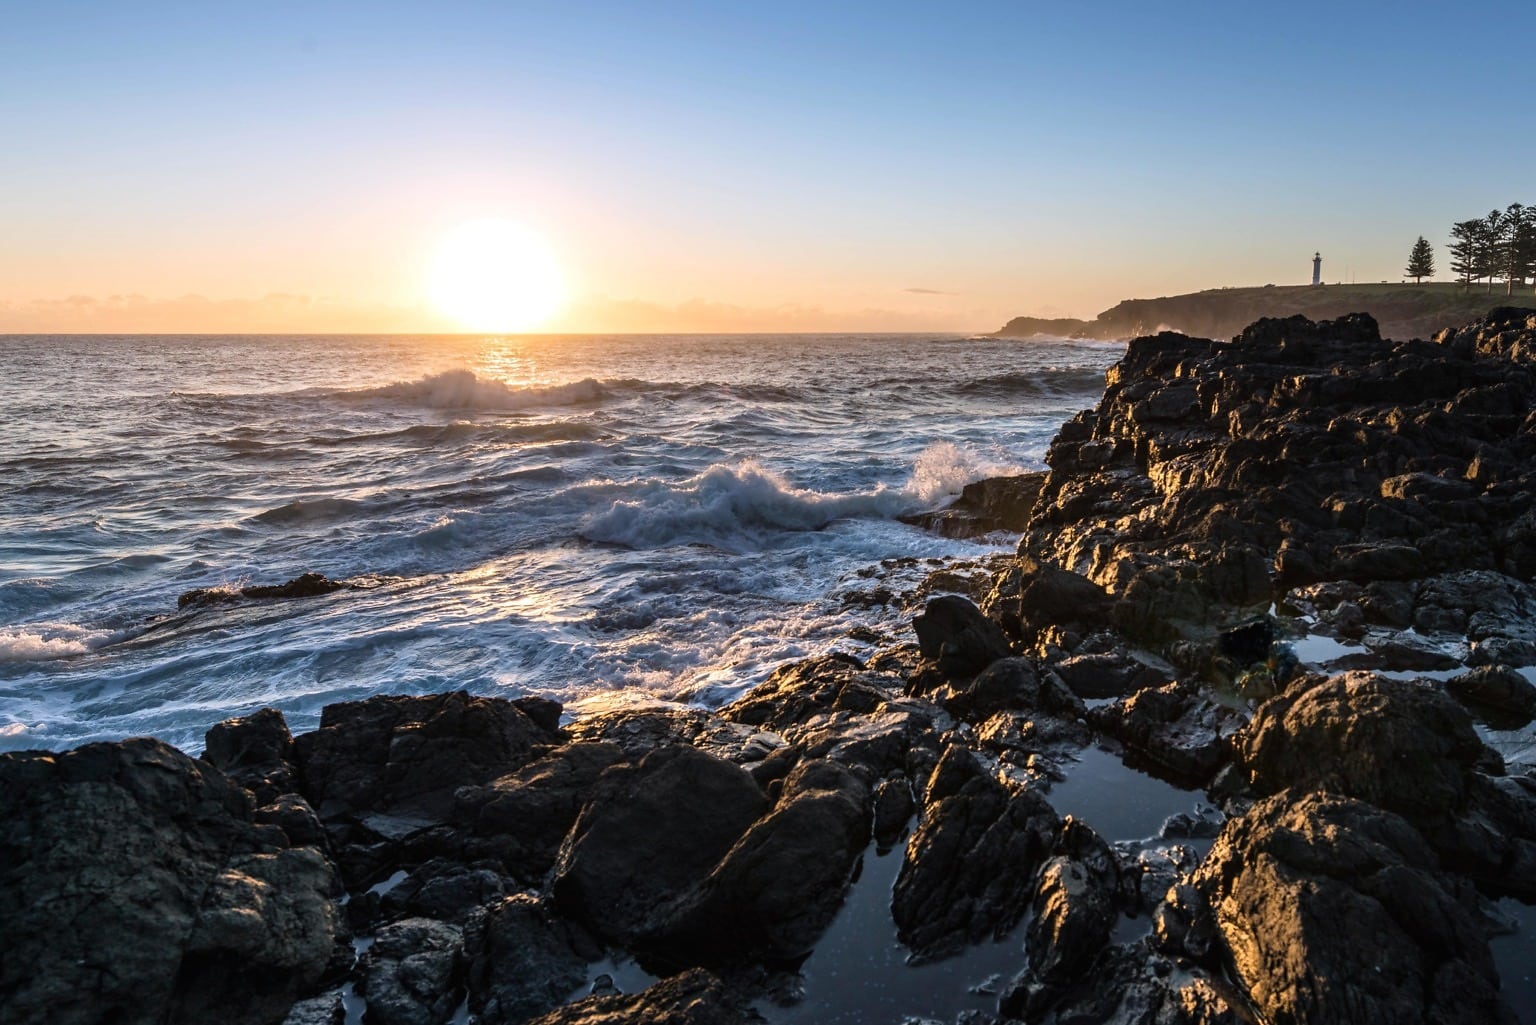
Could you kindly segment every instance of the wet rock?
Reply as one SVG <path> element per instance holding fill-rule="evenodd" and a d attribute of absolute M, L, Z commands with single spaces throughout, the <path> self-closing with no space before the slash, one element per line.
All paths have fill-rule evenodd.
<path fill-rule="evenodd" d="M 1265 661 L 1276 638 L 1275 621 L 1267 616 L 1222 632 L 1219 638 L 1219 649 L 1222 655 L 1233 660 L 1240 668 Z"/>
<path fill-rule="evenodd" d="M 295 1003 L 281 1025 L 345 1025 L 345 1006 L 338 991 L 302 1000 Z"/>
<path fill-rule="evenodd" d="M 604 771 L 625 760 L 624 750 L 616 744 L 604 742 L 579 742 L 563 746 L 509 774 L 481 786 L 463 788 L 456 793 L 453 820 L 466 835 L 462 853 L 469 858 L 495 858 L 507 872 L 530 883 L 540 880 L 553 867 L 561 844 Z"/>
<path fill-rule="evenodd" d="M 833 761 L 813 760 L 800 763 L 785 781 L 776 808 L 748 829 L 697 888 L 676 900 L 640 940 L 642 950 L 676 965 L 727 965 L 735 961 L 790 961 L 807 955 L 841 905 L 854 865 L 869 839 L 870 792 L 856 775 Z"/>
<path fill-rule="evenodd" d="M 470 921 L 463 937 L 470 1008 L 483 1025 L 517 1025 L 560 1006 L 587 981 L 587 964 L 603 956 L 601 947 L 579 929 L 560 919 L 547 904 L 528 894 L 518 894 L 493 905 Z"/>
<path fill-rule="evenodd" d="M 678 746 L 653 752 L 634 766 L 621 765 L 605 771 L 565 841 L 556 864 L 553 891 L 561 909 L 604 936 L 621 943 L 631 942 L 655 926 L 655 912 L 702 882 L 749 828 L 768 810 L 768 802 L 752 778 L 738 766 L 691 748 Z"/>
<path fill-rule="evenodd" d="M 668 1025 L 753 1025 L 763 1022 L 741 996 L 734 994 L 716 977 L 701 969 L 695 969 L 657 983 L 637 994 L 612 996 L 593 996 L 558 1009 L 535 1020 L 531 1025 L 631 1025 L 638 1022 L 653 1022 Z"/>
<path fill-rule="evenodd" d="M 185 592 L 178 597 L 178 609 L 216 604 L 232 601 L 240 597 L 257 599 L 303 598 L 320 596 L 350 587 L 348 583 L 331 580 L 321 573 L 309 572 L 279 585 L 254 585 L 237 589 L 228 587 L 200 588 Z"/>
<path fill-rule="evenodd" d="M 225 720 L 210 728 L 205 735 L 205 749 L 201 758 L 250 791 L 258 804 L 266 804 L 298 789 L 293 761 L 294 741 L 281 712 L 273 708 L 264 708 L 247 716 Z"/>
<path fill-rule="evenodd" d="M 1281 794 L 1260 803 L 1246 816 L 1229 824 L 1194 879 L 1215 913 L 1221 943 L 1236 977 L 1257 1010 L 1266 1020 L 1322 1023 L 1372 1021 L 1508 1022 L 1517 1020 L 1499 996 L 1497 977 L 1473 896 L 1439 873 L 1437 859 L 1417 832 L 1402 818 L 1356 800 L 1319 794 Z"/>
<path fill-rule="evenodd" d="M 722 714 L 735 722 L 782 732 L 791 726 L 804 724 L 814 717 L 838 710 L 864 714 L 872 713 L 901 692 L 901 680 L 891 675 L 867 670 L 862 662 L 849 655 L 834 653 L 789 664 L 775 671 L 768 679 L 722 710 Z"/>
<path fill-rule="evenodd" d="M 361 960 L 359 992 L 367 999 L 367 1020 L 378 1025 L 446 1025 L 462 997 L 463 939 L 460 928 L 423 918 L 409 918 L 382 928 Z"/>
<path fill-rule="evenodd" d="M 1117 898 L 1120 880 L 1116 860 L 1106 844 L 1090 828 L 1069 817 L 1063 823 L 1056 854 L 1042 865 L 1026 937 L 1028 968 L 1025 978 L 1016 986 L 1014 1000 L 1027 1018 L 1036 1019 L 1047 1011 L 1066 986 L 1083 976 L 1095 958 L 1106 948 L 1119 913 Z"/>
<path fill-rule="evenodd" d="M 1245 722 L 1241 714 L 1206 697 L 1196 684 L 1178 681 L 1156 688 L 1147 688 L 1119 702 L 1090 710 L 1089 722 L 1120 740 L 1127 748 L 1182 785 L 1191 788 L 1203 787 L 1229 758 L 1231 739 Z"/>
<path fill-rule="evenodd" d="M 156 740 L 138 739 L 111 744 L 94 744 L 61 754 L 34 752 L 0 755 L 0 816 L 8 825 L 0 836 L 0 921 L 5 921 L 5 956 L 0 959 L 0 1020 L 56 1023 L 198 1021 L 268 1023 L 281 1020 L 297 997 L 312 991 L 326 974 L 342 928 L 332 900 L 341 891 L 332 866 L 314 849 L 267 846 L 270 838 L 252 823 L 248 794 L 217 770 Z"/>
<path fill-rule="evenodd" d="M 1105 628 L 1111 621 L 1113 601 L 1100 585 L 1076 573 L 1021 555 L 1012 569 L 999 575 L 982 606 L 983 611 L 1021 639 L 1033 643 L 1045 629 L 1054 627 L 1084 634 Z"/>
<path fill-rule="evenodd" d="M 1051 1018 L 1035 1019 L 1077 1023 L 1134 1023 L 1138 1025 L 1246 1025 L 1252 1021 L 1251 1015 L 1221 978 L 1147 950 L 1142 944 L 1124 944 L 1110 947 L 1094 961 L 1087 973 L 1049 1000 Z M 1025 1016 L 1039 998 L 1031 977 L 1021 979 L 1002 997 L 1001 1010 L 1009 1021 Z"/>
<path fill-rule="evenodd" d="M 1057 675 L 1074 694 L 1083 699 L 1117 698 L 1166 682 L 1169 674 L 1125 652 L 1104 652 L 1077 655 L 1049 663 L 1048 668 Z"/>
<path fill-rule="evenodd" d="M 873 792 L 873 816 L 872 833 L 878 846 L 882 849 L 888 849 L 900 840 L 916 808 L 909 782 L 904 777 L 882 781 Z"/>
<path fill-rule="evenodd" d="M 1297 686 L 1263 704 L 1236 744 L 1253 786 L 1263 795 L 1287 788 L 1326 789 L 1362 799 L 1426 827 L 1443 825 L 1465 807 L 1473 771 L 1484 751 L 1466 712 L 1439 688 L 1357 672 Z"/>
<path fill-rule="evenodd" d="M 1518 728 L 1527 724 L 1536 716 L 1536 688 L 1521 674 L 1505 666 L 1482 666 L 1453 677 L 1445 683 L 1447 690 L 1458 699 L 1472 706 L 1496 710 L 1507 717 L 1506 724 L 1511 728 Z"/>
<path fill-rule="evenodd" d="M 354 819 L 387 836 L 424 825 L 447 822 L 457 787 L 482 783 L 520 768 L 558 740 L 512 702 L 495 698 L 473 697 L 463 691 L 418 697 L 388 696 L 330 705 L 323 710 L 320 728 L 295 740 L 295 756 L 303 778 L 303 792 L 326 822 Z"/>
<path fill-rule="evenodd" d="M 1000 529 L 1018 533 L 1025 530 L 1046 475 L 1037 472 L 1011 476 L 989 478 L 966 485 L 958 499 L 942 510 L 900 517 L 903 521 L 953 538 L 974 538 Z"/>
<path fill-rule="evenodd" d="M 420 917 L 462 924 L 477 909 L 497 902 L 509 892 L 509 881 L 496 871 L 494 861 L 467 865 L 439 858 L 419 866 L 380 897 L 380 912 L 386 919 Z"/>
<path fill-rule="evenodd" d="M 660 748 L 684 745 L 733 761 L 745 761 L 744 750 L 752 740 L 755 732 L 701 708 L 659 702 L 605 711 L 582 717 L 569 725 L 565 732 L 573 739 L 582 742 L 598 742 L 617 745 L 626 760 L 635 761 Z"/>
<path fill-rule="evenodd" d="M 986 617 L 974 603 L 957 596 L 947 595 L 929 599 L 923 613 L 914 618 L 913 625 L 923 657 L 934 660 L 940 673 L 947 677 L 974 676 L 995 661 L 1009 656 L 1011 652 L 1007 639 L 998 625 Z"/>
<path fill-rule="evenodd" d="M 923 818 L 911 838 L 893 894 L 892 913 L 901 939 L 916 961 L 934 960 L 957 952 L 967 944 L 990 938 L 1001 938 L 1019 922 L 1029 903 L 1035 871 L 1051 850 L 1059 820 L 1044 798 L 1031 789 L 1011 790 L 985 773 L 973 755 L 956 745 L 947 749 L 925 788 Z"/>

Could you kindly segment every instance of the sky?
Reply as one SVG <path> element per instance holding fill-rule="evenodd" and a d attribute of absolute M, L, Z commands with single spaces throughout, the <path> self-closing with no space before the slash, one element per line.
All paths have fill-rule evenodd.
<path fill-rule="evenodd" d="M 1443 280 L 1449 225 L 1516 201 L 1536 204 L 1536 150 L 1524 49 L 1513 40 L 1529 19 L 1525 6 L 1376 3 L 1253 5 L 1225 3 L 623 3 L 58 3 L 13 5 L 0 32 L 0 332 L 425 331 L 461 329 L 427 294 L 433 247 L 465 222 L 514 220 L 547 241 L 566 277 L 570 300 L 544 331 L 986 331 L 1017 315 L 1090 317 L 1118 301 L 1230 285 L 1306 283 L 1315 249 L 1324 255 L 1324 280 L 1398 281 L 1417 235 L 1434 241 Z"/>

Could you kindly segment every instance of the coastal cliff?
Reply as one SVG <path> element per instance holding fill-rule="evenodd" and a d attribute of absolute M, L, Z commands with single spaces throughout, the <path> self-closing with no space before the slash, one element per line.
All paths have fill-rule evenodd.
<path fill-rule="evenodd" d="M 1166 297 L 1124 300 L 1092 319 L 1016 317 L 995 334 L 1007 338 L 1042 337 L 1123 340 L 1169 330 L 1200 337 L 1228 339 L 1256 320 L 1301 315 L 1313 320 L 1334 319 L 1356 312 L 1369 313 L 1377 322 L 1384 337 L 1397 339 L 1428 338 L 1440 330 L 1460 326 L 1502 305 L 1536 305 L 1529 286 L 1522 286 L 1514 297 L 1505 296 L 1502 285 L 1490 293 L 1480 286 L 1467 289 L 1458 284 L 1349 284 L 1224 288 Z"/>
<path fill-rule="evenodd" d="M 1492 901 L 1536 902 L 1536 754 L 1530 742 L 1536 648 L 1536 311 L 1505 309 L 1427 342 L 1386 342 L 1372 318 L 1261 320 L 1227 343 L 1167 333 L 1137 338 L 1109 374 L 1102 400 L 1061 427 L 1041 475 L 971 494 L 965 516 L 1025 525 L 1017 555 L 970 594 L 946 593 L 941 578 L 914 600 L 913 639 L 863 660 L 836 654 L 790 664 L 719 711 L 657 703 L 567 719 L 554 701 L 450 694 L 379 697 L 327 707 L 318 730 L 295 737 L 275 709 L 213 725 L 197 759 L 151 739 L 0 756 L 1 1021 L 337 1023 L 347 1019 L 405 1025 L 666 1021 L 712 1025 L 789 1018 L 806 998 L 806 969 L 885 851 L 900 867 L 875 904 L 915 966 L 1001 950 L 1009 959 L 963 1022 L 1516 1022 L 1518 1012 L 1489 943 L 1507 924 Z M 1127 777 L 1144 773 L 1200 801 L 1198 813 L 1170 816 L 1152 836 L 1112 837 L 1064 807 L 1073 776 L 1105 751 Z M 622 987 L 613 965 L 638 966 Z M 910 1011 L 881 1005 L 870 1021 Z"/>

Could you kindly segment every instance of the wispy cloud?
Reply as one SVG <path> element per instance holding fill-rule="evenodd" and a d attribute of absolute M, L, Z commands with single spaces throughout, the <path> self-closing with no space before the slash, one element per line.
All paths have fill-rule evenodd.
<path fill-rule="evenodd" d="M 927 295 L 950 296 L 958 295 L 959 293 L 928 288 L 918 287 L 911 287 L 903 289 L 903 291 L 910 294 Z"/>

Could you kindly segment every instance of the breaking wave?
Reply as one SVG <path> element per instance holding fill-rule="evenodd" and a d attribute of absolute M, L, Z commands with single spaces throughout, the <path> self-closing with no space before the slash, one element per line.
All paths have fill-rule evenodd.
<path fill-rule="evenodd" d="M 64 658 L 85 654 L 110 642 L 120 636 L 115 631 L 92 629 L 69 623 L 51 622 L 41 622 L 14 626 L 0 626 L 0 663 L 42 661 Z"/>
<path fill-rule="evenodd" d="M 554 406 L 565 406 L 599 403 L 610 394 L 602 382 L 589 378 L 565 384 L 524 387 L 514 387 L 500 381 L 480 377 L 468 369 L 455 369 L 425 376 L 415 381 L 398 382 L 378 387 L 342 391 L 335 394 L 344 399 L 366 401 L 387 400 L 440 409 L 463 409 L 501 411 Z"/>
<path fill-rule="evenodd" d="M 797 487 L 755 460 L 714 465 L 680 484 L 646 481 L 633 495 L 586 519 L 580 533 L 585 539 L 643 550 L 681 544 L 704 544 L 734 552 L 754 545 L 770 532 L 821 530 L 841 519 L 890 519 L 928 507 L 958 493 L 969 482 L 1018 469 L 992 463 L 953 444 L 946 442 L 932 444 L 917 458 L 910 480 L 901 488 L 882 486 L 864 492 L 828 493 Z"/>

